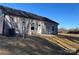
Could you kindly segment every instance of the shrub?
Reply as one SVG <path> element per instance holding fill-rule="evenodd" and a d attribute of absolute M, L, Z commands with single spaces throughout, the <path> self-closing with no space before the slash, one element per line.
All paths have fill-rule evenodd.
<path fill-rule="evenodd" d="M 67 32 L 70 34 L 79 34 L 79 28 L 74 28 L 76 29 L 71 29 Z"/>

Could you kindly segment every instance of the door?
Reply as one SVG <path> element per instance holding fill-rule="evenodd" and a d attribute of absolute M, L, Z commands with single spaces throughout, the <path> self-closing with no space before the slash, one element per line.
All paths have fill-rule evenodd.
<path fill-rule="evenodd" d="M 41 34 L 42 32 L 42 27 L 40 23 L 38 26 L 38 31 L 37 29 L 38 34 Z"/>

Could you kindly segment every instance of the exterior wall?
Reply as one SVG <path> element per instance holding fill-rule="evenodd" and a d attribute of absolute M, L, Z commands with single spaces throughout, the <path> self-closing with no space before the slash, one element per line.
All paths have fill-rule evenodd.
<path fill-rule="evenodd" d="M 13 16 L 9 15 L 5 15 L 5 34 L 6 34 L 8 29 L 10 28 L 14 28 L 17 35 L 18 34 L 22 35 L 24 33 L 28 34 L 30 31 L 29 26 L 30 28 L 30 19 L 25 18 L 21 17 Z M 24 25 L 25 25 L 26 29 L 25 27 L 25 32 L 24 29 Z M 23 21 L 26 23 L 24 24 L 23 25 Z M 13 19 L 13 20 L 12 21 L 12 19 Z"/>
<path fill-rule="evenodd" d="M 58 25 L 54 23 L 44 22 L 42 30 L 43 35 L 44 34 L 57 34 L 58 32 L 57 33 L 58 29 Z M 54 27 L 54 31 L 53 32 L 52 27 Z"/>
<path fill-rule="evenodd" d="M 35 30 L 33 31 L 35 35 L 36 34 L 57 34 L 58 32 L 58 25 L 54 23 L 50 23 L 48 22 L 42 21 L 31 19 L 31 23 L 33 23 L 34 21 L 35 25 Z M 54 31 L 52 31 L 52 25 L 54 27 Z M 32 31 L 30 29 L 30 34 L 32 34 Z M 31 26 L 30 27 L 31 29 Z"/>
<path fill-rule="evenodd" d="M 16 33 L 18 33 L 22 34 L 22 27 L 21 20 L 20 19 L 22 18 L 18 17 L 9 15 L 5 15 L 5 34 L 8 34 L 7 30 L 8 32 L 8 29 L 13 28 L 14 28 Z"/>
<path fill-rule="evenodd" d="M 16 33 L 22 35 L 23 35 L 23 33 L 32 35 L 33 34 L 57 34 L 58 29 L 57 25 L 58 26 L 57 24 L 53 23 L 51 23 L 43 21 L 32 19 L 31 19 L 20 17 L 8 15 L 5 15 L 5 34 L 9 28 L 14 28 Z M 34 23 L 34 30 L 31 29 L 32 25 L 30 24 Z M 54 26 L 54 31 L 52 31 L 52 26 Z M 13 19 L 13 20 L 12 21 L 12 19 Z M 24 22 L 24 23 L 23 24 L 23 22 Z"/>
<path fill-rule="evenodd" d="M 3 32 L 3 27 L 4 15 L 0 9 L 0 34 L 4 33 Z"/>

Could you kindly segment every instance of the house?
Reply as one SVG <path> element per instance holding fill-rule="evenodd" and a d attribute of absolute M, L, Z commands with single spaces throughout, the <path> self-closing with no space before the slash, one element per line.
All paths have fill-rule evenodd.
<path fill-rule="evenodd" d="M 29 13 L 31 12 L 27 12 L 20 10 L 18 10 L 11 8 L 3 6 L 0 6 L 0 34 L 7 35 L 13 35 L 17 34 L 22 35 L 23 33 L 31 35 L 42 34 L 57 34 L 58 32 L 58 23 L 45 17 L 39 16 L 35 14 Z"/>

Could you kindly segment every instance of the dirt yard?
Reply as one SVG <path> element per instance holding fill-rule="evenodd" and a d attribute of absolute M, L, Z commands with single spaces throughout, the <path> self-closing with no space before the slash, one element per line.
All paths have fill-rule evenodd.
<path fill-rule="evenodd" d="M 66 50 L 58 44 L 54 43 L 54 41 L 50 42 L 52 41 L 45 39 L 47 38 L 43 38 L 38 36 L 39 37 L 35 36 L 26 36 L 26 38 L 24 39 L 20 37 L 15 38 L 17 37 L 10 37 L 0 36 L 0 54 L 3 55 L 66 55 L 77 54 L 75 53 L 70 53 L 66 51 L 68 50 Z M 61 38 L 62 37 L 63 39 L 63 36 L 61 35 L 56 36 Z M 74 40 L 78 40 L 78 42 L 76 41 L 79 45 L 79 38 L 78 38 Z M 68 38 L 73 41 L 74 39 L 75 38 L 70 39 L 72 38 Z M 67 38 L 69 37 L 64 37 Z"/>
<path fill-rule="evenodd" d="M 61 39 L 64 39 L 65 42 L 70 43 L 70 47 L 71 46 L 77 49 L 77 51 L 75 52 L 79 54 L 79 34 L 60 34 L 57 36 Z"/>

